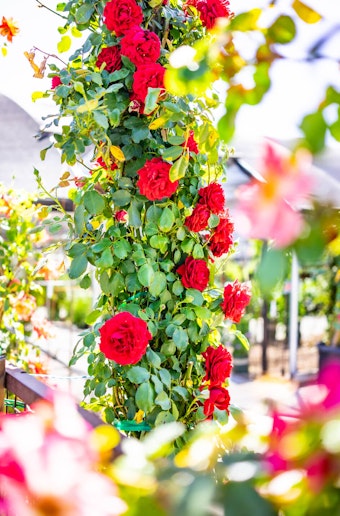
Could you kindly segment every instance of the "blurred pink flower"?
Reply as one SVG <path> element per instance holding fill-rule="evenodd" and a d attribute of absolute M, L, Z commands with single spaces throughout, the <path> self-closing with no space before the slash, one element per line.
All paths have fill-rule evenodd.
<path fill-rule="evenodd" d="M 27 413 L 13 416 L 7 415 L 0 418 L 0 482 L 2 499 L 0 503 L 8 514 L 17 514 L 21 516 L 47 516 L 53 514 L 68 516 L 117 516 L 126 510 L 126 504 L 119 498 L 117 489 L 113 480 L 97 471 L 98 455 L 91 440 L 91 430 L 80 416 L 73 402 L 66 393 L 55 393 L 54 403 L 40 402 L 34 407 L 34 413 Z"/>
<path fill-rule="evenodd" d="M 236 229 L 245 236 L 258 239 L 273 240 L 275 246 L 281 248 L 292 244 L 298 237 L 303 229 L 303 218 L 298 210 L 302 202 L 306 201 L 311 191 L 312 179 L 308 172 L 308 168 L 310 164 L 310 158 L 307 151 L 300 151 L 290 156 L 282 156 L 271 144 L 267 143 L 264 149 L 264 155 L 260 171 L 264 181 L 252 180 L 247 184 L 240 187 L 236 192 L 238 200 L 235 212 Z"/>

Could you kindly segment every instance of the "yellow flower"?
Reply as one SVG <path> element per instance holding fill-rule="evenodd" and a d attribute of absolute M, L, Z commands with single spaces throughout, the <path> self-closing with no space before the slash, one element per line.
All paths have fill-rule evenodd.
<path fill-rule="evenodd" d="M 19 28 L 18 28 L 13 20 L 13 18 L 10 18 L 6 19 L 3 15 L 2 19 L 2 23 L 0 26 L 0 35 L 6 37 L 9 42 L 12 42 L 12 38 L 19 32 Z"/>

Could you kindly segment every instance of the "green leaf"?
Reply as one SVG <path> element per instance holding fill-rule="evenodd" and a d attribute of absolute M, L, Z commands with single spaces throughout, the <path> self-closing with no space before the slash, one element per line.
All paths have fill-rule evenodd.
<path fill-rule="evenodd" d="M 147 413 L 151 411 L 154 405 L 154 391 L 152 386 L 150 382 L 143 382 L 138 388 L 136 392 L 135 398 L 137 407 L 144 412 Z"/>
<path fill-rule="evenodd" d="M 176 346 L 180 351 L 184 351 L 187 347 L 189 342 L 187 331 L 181 328 L 177 328 L 174 332 L 172 337 L 174 342 Z"/>
<path fill-rule="evenodd" d="M 190 238 L 186 238 L 181 244 L 181 249 L 186 253 L 190 255 L 195 244 L 195 240 L 194 240 Z"/>
<path fill-rule="evenodd" d="M 161 363 L 161 359 L 157 353 L 155 352 L 150 348 L 148 348 L 146 354 L 146 355 L 148 362 L 149 363 L 154 367 L 158 369 L 160 367 Z"/>
<path fill-rule="evenodd" d="M 148 115 L 149 114 L 151 113 L 156 109 L 159 96 L 161 92 L 161 88 L 153 88 L 149 87 L 148 90 L 147 97 L 146 95 L 145 101 L 144 114 Z"/>
<path fill-rule="evenodd" d="M 163 391 L 161 391 L 157 396 L 155 400 L 155 404 L 160 406 L 163 410 L 167 410 L 171 408 L 171 402 L 167 394 Z"/>
<path fill-rule="evenodd" d="M 90 312 L 85 319 L 86 324 L 91 325 L 98 320 L 98 318 L 102 315 L 102 311 L 101 309 L 97 309 Z"/>
<path fill-rule="evenodd" d="M 159 221 L 162 213 L 162 209 L 155 205 L 153 205 L 149 207 L 146 213 L 146 215 L 147 221 L 152 222 L 158 224 Z"/>
<path fill-rule="evenodd" d="M 173 284 L 172 287 L 172 291 L 175 296 L 179 296 L 183 293 L 184 289 L 184 287 L 181 281 L 180 280 L 176 280 Z"/>
<path fill-rule="evenodd" d="M 171 182 L 174 182 L 184 177 L 189 164 L 189 153 L 185 152 L 181 157 L 174 162 L 170 169 L 169 173 L 169 177 Z"/>
<path fill-rule="evenodd" d="M 229 516 L 247 516 L 251 514 L 253 516 L 273 516 L 277 515 L 277 512 L 269 502 L 259 495 L 249 482 L 236 482 L 230 481 L 223 486 L 223 500 L 225 512 L 223 513 Z"/>
<path fill-rule="evenodd" d="M 85 275 L 80 282 L 79 285 L 82 289 L 88 289 L 91 285 L 91 279 L 89 275 Z"/>
<path fill-rule="evenodd" d="M 86 3 L 81 5 L 77 10 L 75 14 L 75 19 L 76 23 L 82 25 L 87 23 L 90 19 L 94 11 L 94 7 L 92 2 L 90 3 Z"/>
<path fill-rule="evenodd" d="M 247 338 L 242 332 L 238 330 L 234 330 L 232 333 L 236 336 L 241 343 L 243 347 L 246 351 L 249 351 L 250 347 L 250 346 L 249 342 Z"/>
<path fill-rule="evenodd" d="M 124 206 L 130 203 L 131 199 L 131 194 L 126 190 L 118 190 L 112 194 L 112 199 L 115 205 L 119 206 L 120 207 Z"/>
<path fill-rule="evenodd" d="M 155 273 L 154 269 L 153 268 L 150 264 L 146 263 L 139 269 L 137 275 L 140 282 L 144 287 L 148 287 L 150 286 Z"/>
<path fill-rule="evenodd" d="M 178 146 L 179 145 L 183 144 L 185 141 L 185 137 L 183 136 L 174 135 L 168 137 L 168 142 L 172 145 Z M 182 149 L 183 151 L 183 146 Z M 164 104 L 163 105 L 164 107 Z"/>
<path fill-rule="evenodd" d="M 166 148 L 163 152 L 162 156 L 164 160 L 173 161 L 181 156 L 185 150 L 182 146 L 171 146 L 173 147 Z"/>
<path fill-rule="evenodd" d="M 109 281 L 109 293 L 113 294 L 112 295 L 112 296 L 117 297 L 121 291 L 123 291 L 125 287 L 125 281 L 123 275 L 117 272 L 115 272 Z"/>
<path fill-rule="evenodd" d="M 259 18 L 262 13 L 262 9 L 256 8 L 245 12 L 241 13 L 232 18 L 230 24 L 229 29 L 233 30 L 244 31 L 242 32 L 248 31 L 257 30 L 257 22 Z"/>
<path fill-rule="evenodd" d="M 88 263 L 87 259 L 85 255 L 80 255 L 73 258 L 68 273 L 70 279 L 74 279 L 78 278 L 86 271 Z"/>
<path fill-rule="evenodd" d="M 292 2 L 292 7 L 297 14 L 305 23 L 312 24 L 319 22 L 322 18 L 322 16 L 317 12 L 299 0 L 294 0 L 293 4 Z"/>
<path fill-rule="evenodd" d="M 85 225 L 85 208 L 83 204 L 80 204 L 75 208 L 74 215 L 75 228 L 78 235 L 83 233 Z"/>
<path fill-rule="evenodd" d="M 199 290 L 195 289 L 187 289 L 186 294 L 187 294 L 187 298 L 189 298 L 191 303 L 196 306 L 202 306 L 204 299 L 202 294 Z"/>
<path fill-rule="evenodd" d="M 291 42 L 294 38 L 296 34 L 296 27 L 294 22 L 290 16 L 284 15 L 280 15 L 275 21 L 268 29 L 268 36 L 273 42 L 281 44 L 287 44 Z"/>
<path fill-rule="evenodd" d="M 149 287 L 149 291 L 152 296 L 157 297 L 166 289 L 167 282 L 166 278 L 165 273 L 157 271 L 159 272 L 155 272 L 153 277 L 151 280 Z"/>
<path fill-rule="evenodd" d="M 68 51 L 70 49 L 72 41 L 70 37 L 68 36 L 63 36 L 60 41 L 57 45 L 58 52 L 60 53 Z"/>
<path fill-rule="evenodd" d="M 136 227 L 136 228 L 141 227 L 142 223 L 140 215 L 140 211 L 136 202 L 132 201 L 128 209 L 128 214 L 129 226 Z"/>
<path fill-rule="evenodd" d="M 201 244 L 195 244 L 195 245 L 193 249 L 192 254 L 193 258 L 198 259 L 204 259 L 204 252 L 203 248 Z"/>
<path fill-rule="evenodd" d="M 103 197 L 96 191 L 94 190 L 89 190 L 91 191 L 86 191 L 84 195 L 84 204 L 86 209 L 90 214 L 95 215 L 102 213 L 105 207 L 105 201 Z"/>
<path fill-rule="evenodd" d="M 100 397 L 105 395 L 106 391 L 106 384 L 103 382 L 101 382 L 96 385 L 95 390 L 94 392 L 96 397 Z"/>
<path fill-rule="evenodd" d="M 197 306 L 194 308 L 195 314 L 196 312 L 197 317 L 203 320 L 207 320 L 211 318 L 212 313 L 208 308 L 204 307 Z"/>
<path fill-rule="evenodd" d="M 127 378 L 133 383 L 137 384 L 141 384 L 144 382 L 148 381 L 150 377 L 150 373 L 144 367 L 138 366 L 133 366 L 127 373 Z"/>
<path fill-rule="evenodd" d="M 122 260 L 124 260 L 129 255 L 131 251 L 131 247 L 130 243 L 126 240 L 125 239 L 121 239 L 114 243 L 114 253 L 116 257 Z"/>
<path fill-rule="evenodd" d="M 173 387 L 172 391 L 177 393 L 179 396 L 185 400 L 189 399 L 188 398 L 188 393 L 187 389 L 181 386 L 176 386 L 174 387 Z"/>
<path fill-rule="evenodd" d="M 106 248 L 101 254 L 100 256 L 95 262 L 96 267 L 100 267 L 107 268 L 111 267 L 113 264 L 113 258 L 111 250 L 111 248 Z"/>
<path fill-rule="evenodd" d="M 170 389 L 172 380 L 170 372 L 166 369 L 161 368 L 159 371 L 159 375 L 164 385 Z"/>
<path fill-rule="evenodd" d="M 319 111 L 308 115 L 304 117 L 300 126 L 304 134 L 310 150 L 314 153 L 320 152 L 325 146 L 325 141 L 327 126 L 323 116 L 322 112 Z"/>
<path fill-rule="evenodd" d="M 167 411 L 161 411 L 157 416 L 155 422 L 155 426 L 158 427 L 161 425 L 175 421 L 175 419 L 173 415 L 169 412 Z M 183 514 L 185 513 L 180 513 Z"/>
<path fill-rule="evenodd" d="M 162 214 L 159 221 L 159 227 L 161 231 L 165 232 L 169 232 L 171 229 L 175 221 L 175 217 L 173 212 L 170 208 L 166 207 L 162 212 Z"/>
<path fill-rule="evenodd" d="M 167 250 L 169 241 L 167 237 L 159 235 L 155 235 L 150 238 L 150 244 L 154 249 L 158 249 L 162 252 L 160 253 L 165 253 Z"/>
<path fill-rule="evenodd" d="M 281 283 L 285 277 L 288 265 L 285 251 L 278 249 L 270 249 L 262 254 L 260 263 L 257 268 L 256 275 L 261 291 L 265 297 L 270 296 L 275 287 Z"/>
<path fill-rule="evenodd" d="M 108 129 L 109 125 L 108 119 L 105 114 L 100 111 L 93 111 L 93 115 L 94 119 L 99 126 L 105 129 Z"/>

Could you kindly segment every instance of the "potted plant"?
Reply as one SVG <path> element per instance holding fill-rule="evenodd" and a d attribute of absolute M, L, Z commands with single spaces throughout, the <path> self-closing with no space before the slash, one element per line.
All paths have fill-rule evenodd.
<path fill-rule="evenodd" d="M 321 342 L 318 344 L 319 358 L 319 371 L 329 361 L 334 359 L 336 360 L 340 360 L 340 270 L 339 268 L 340 260 L 339 256 L 336 256 L 331 259 L 330 266 L 331 277 L 330 292 L 330 299 L 328 313 L 328 320 L 329 324 L 328 335 L 328 342 Z"/>

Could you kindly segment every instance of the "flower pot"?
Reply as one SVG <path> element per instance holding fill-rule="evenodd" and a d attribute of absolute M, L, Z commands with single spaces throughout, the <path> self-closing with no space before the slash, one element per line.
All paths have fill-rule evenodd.
<path fill-rule="evenodd" d="M 5 367 L 6 363 L 5 360 L 5 356 L 2 354 L 0 354 L 0 413 L 5 411 L 4 410 L 4 406 L 5 390 Z"/>
<path fill-rule="evenodd" d="M 242 357 L 233 357 L 233 373 L 240 374 L 248 374 L 249 372 L 249 356 L 244 356 Z"/>
<path fill-rule="evenodd" d="M 317 346 L 318 347 L 319 357 L 319 370 L 321 370 L 328 362 L 336 360 L 340 362 L 340 347 L 325 344 L 324 342 L 320 342 Z"/>

